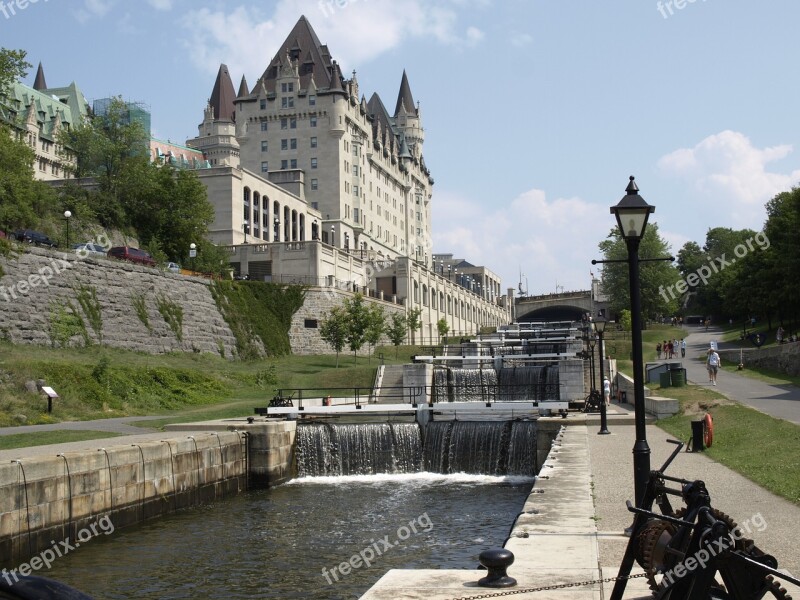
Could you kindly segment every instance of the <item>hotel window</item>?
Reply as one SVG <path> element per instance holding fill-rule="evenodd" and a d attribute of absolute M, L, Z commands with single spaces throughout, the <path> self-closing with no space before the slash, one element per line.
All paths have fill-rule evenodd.
<path fill-rule="evenodd" d="M 359 218 L 360 214 L 359 208 L 354 208 L 353 211 L 353 220 L 357 223 L 359 222 Z"/>
<path fill-rule="evenodd" d="M 311 137 L 310 140 L 310 147 L 312 148 L 316 148 L 317 146 L 317 137 Z"/>
<path fill-rule="evenodd" d="M 358 176 L 359 174 L 358 169 L 359 171 L 359 167 L 357 165 L 353 165 L 353 174 L 354 176 Z"/>
<path fill-rule="evenodd" d="M 290 168 L 293 169 L 297 169 L 297 159 L 291 159 L 290 162 Z"/>
<path fill-rule="evenodd" d="M 318 179 L 311 179 L 311 189 L 313 190 L 317 190 L 318 188 Z"/>
<path fill-rule="evenodd" d="M 261 121 L 260 126 L 262 132 L 265 131 L 267 131 L 267 127 L 268 125 L 267 121 Z"/>
<path fill-rule="evenodd" d="M 309 95 L 308 98 L 308 102 L 309 106 L 315 106 L 316 104 L 316 96 L 314 95 Z"/>
<path fill-rule="evenodd" d="M 281 139 L 281 150 L 288 150 L 288 139 Z"/>
<path fill-rule="evenodd" d="M 264 140 L 262 140 L 261 143 L 261 151 L 263 152 L 267 152 L 268 150 L 268 141 Z"/>
<path fill-rule="evenodd" d="M 281 169 L 284 170 L 288 169 L 288 160 L 282 160 L 281 163 Z"/>
<path fill-rule="evenodd" d="M 357 186 L 353 186 L 353 194 L 354 196 L 358 196 L 359 194 L 359 187 Z"/>
<path fill-rule="evenodd" d="M 281 86 L 281 90 L 283 93 L 292 92 L 294 91 L 294 84 L 292 83 L 282 83 Z"/>
<path fill-rule="evenodd" d="M 268 161 L 262 161 L 261 164 L 261 171 L 264 172 L 268 172 Z"/>
<path fill-rule="evenodd" d="M 290 121 L 290 128 L 292 129 L 296 129 L 297 125 L 297 119 L 295 118 L 291 118 Z"/>
<path fill-rule="evenodd" d="M 285 130 L 288 129 L 288 119 L 286 118 L 282 118 L 280 124 L 281 130 Z"/>
<path fill-rule="evenodd" d="M 292 97 L 282 97 L 282 108 L 286 109 L 287 108 L 293 108 L 294 106 L 294 98 Z"/>
<path fill-rule="evenodd" d="M 312 169 L 316 169 L 317 167 L 317 158 L 311 158 L 310 160 L 310 164 Z"/>
<path fill-rule="evenodd" d="M 266 108 L 266 99 L 261 99 L 260 102 L 260 108 L 261 110 L 265 110 Z"/>
<path fill-rule="evenodd" d="M 311 116 L 309 121 L 310 127 L 317 127 L 317 117 L 315 116 Z"/>
<path fill-rule="evenodd" d="M 292 150 L 296 150 L 297 148 L 297 140 L 296 138 L 292 138 L 291 140 L 290 138 L 290 149 Z"/>

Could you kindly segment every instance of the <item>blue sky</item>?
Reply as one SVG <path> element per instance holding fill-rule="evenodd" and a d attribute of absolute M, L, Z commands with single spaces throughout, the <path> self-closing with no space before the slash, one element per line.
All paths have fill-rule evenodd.
<path fill-rule="evenodd" d="M 530 294 L 588 288 L 597 245 L 614 225 L 608 209 L 622 197 L 629 175 L 635 175 L 644 198 L 656 207 L 654 218 L 675 252 L 689 239 L 702 243 L 709 227 L 762 228 L 765 217 L 764 204 L 777 193 L 797 185 L 800 175 L 797 60 L 800 55 L 800 4 L 793 0 L 661 0 L 284 0 L 255 2 L 219 0 L 27 0 L 1 0 L 0 45 L 25 49 L 34 68 L 41 60 L 50 87 L 76 81 L 90 100 L 116 94 L 151 105 L 154 135 L 180 142 L 195 135 L 220 62 L 229 65 L 236 87 L 243 73 L 252 86 L 300 15 L 305 14 L 346 74 L 356 69 L 363 93 L 378 92 L 388 106 L 394 106 L 403 70 L 407 70 L 414 98 L 420 102 L 426 134 L 424 157 L 435 179 L 433 202 L 434 252 L 451 252 L 499 273 L 507 287 L 517 287 L 522 271 Z"/>

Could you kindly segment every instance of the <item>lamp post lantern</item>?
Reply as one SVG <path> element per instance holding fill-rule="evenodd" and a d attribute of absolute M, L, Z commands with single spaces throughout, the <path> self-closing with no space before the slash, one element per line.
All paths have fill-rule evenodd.
<path fill-rule="evenodd" d="M 335 226 L 331 224 L 330 228 L 330 232 L 331 240 L 330 239 L 331 246 L 335 246 L 335 237 L 334 239 L 335 233 Z"/>
<path fill-rule="evenodd" d="M 280 221 L 278 217 L 274 217 L 274 239 L 275 243 L 280 241 L 279 237 L 280 231 Z"/>
<path fill-rule="evenodd" d="M 594 320 L 594 329 L 598 336 L 599 354 L 599 378 L 600 382 L 602 399 L 601 404 L 601 417 L 600 430 L 597 434 L 605 435 L 610 433 L 607 426 L 607 411 L 605 399 L 605 389 L 603 345 L 603 337 L 606 321 L 602 316 Z"/>
<path fill-rule="evenodd" d="M 72 215 L 71 210 L 65 210 L 63 214 L 65 220 L 66 236 L 66 246 L 68 250 L 70 246 L 69 231 L 69 222 Z"/>
<path fill-rule="evenodd" d="M 627 245 L 629 274 L 632 332 L 632 352 L 634 391 L 635 431 L 636 438 L 633 450 L 635 497 L 636 507 L 641 506 L 648 483 L 650 471 L 650 450 L 646 437 L 641 321 L 641 298 L 638 249 L 645 232 L 649 216 L 656 208 L 650 205 L 641 197 L 633 176 L 631 176 L 625 195 L 618 204 L 610 208 L 610 212 L 615 215 L 620 232 Z"/>

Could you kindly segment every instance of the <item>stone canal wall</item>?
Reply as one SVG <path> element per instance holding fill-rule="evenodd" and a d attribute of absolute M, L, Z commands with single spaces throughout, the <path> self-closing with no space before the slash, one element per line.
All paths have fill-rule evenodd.
<path fill-rule="evenodd" d="M 86 451 L 68 452 L 54 456 L 23 459 L 0 465 L 0 566 L 14 568 L 30 557 L 66 540 L 73 544 L 86 532 L 95 530 L 104 523 L 116 529 L 183 508 L 241 492 L 247 488 L 247 435 L 240 432 L 198 433 L 187 437 Z"/>
<path fill-rule="evenodd" d="M 75 254 L 50 251 L 28 246 L 15 246 L 15 255 L 0 260 L 3 275 L 0 279 L 0 337 L 18 344 L 81 346 L 91 343 L 155 354 L 179 351 L 219 353 L 231 358 L 237 343 L 234 336 L 218 309 L 205 279 L 185 276 L 107 258 L 82 258 Z"/>

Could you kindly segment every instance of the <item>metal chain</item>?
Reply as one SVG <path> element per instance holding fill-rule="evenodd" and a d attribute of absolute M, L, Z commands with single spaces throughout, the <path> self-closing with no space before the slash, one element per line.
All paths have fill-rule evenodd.
<path fill-rule="evenodd" d="M 578 587 L 600 583 L 604 583 L 615 582 L 619 580 L 625 580 L 646 577 L 645 573 L 635 574 L 624 577 L 617 576 L 601 579 L 590 580 L 579 582 L 556 584 L 535 588 L 529 588 L 514 590 L 510 590 L 487 594 L 456 598 L 452 600 L 476 600 L 506 596 L 552 590 Z"/>

